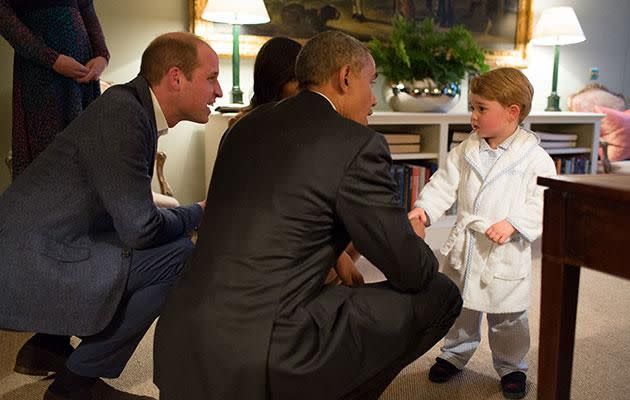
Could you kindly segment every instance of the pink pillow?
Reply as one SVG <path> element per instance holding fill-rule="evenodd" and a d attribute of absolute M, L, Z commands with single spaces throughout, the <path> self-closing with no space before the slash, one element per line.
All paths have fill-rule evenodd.
<path fill-rule="evenodd" d="M 617 161 L 630 159 L 630 109 L 625 111 L 618 111 L 610 108 L 599 106 L 594 106 L 594 112 L 607 114 L 601 121 L 600 130 L 600 140 L 606 141 L 609 144 L 608 149 L 608 154 L 610 161 Z"/>

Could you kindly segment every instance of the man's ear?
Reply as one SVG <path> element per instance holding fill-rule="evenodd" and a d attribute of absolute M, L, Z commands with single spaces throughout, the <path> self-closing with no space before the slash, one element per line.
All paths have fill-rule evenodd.
<path fill-rule="evenodd" d="M 182 72 L 179 68 L 174 66 L 174 67 L 169 68 L 166 75 L 166 79 L 168 83 L 168 86 L 170 89 L 178 91 L 181 86 L 182 79 L 184 78 Z"/>
<path fill-rule="evenodd" d="M 339 70 L 338 75 L 338 84 L 341 92 L 343 93 L 347 92 L 349 86 L 350 72 L 350 65 L 345 65 Z"/>

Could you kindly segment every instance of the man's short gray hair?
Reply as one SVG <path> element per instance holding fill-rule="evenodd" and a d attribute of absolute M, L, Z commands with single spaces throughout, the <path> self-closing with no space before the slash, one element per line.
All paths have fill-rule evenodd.
<path fill-rule="evenodd" d="M 304 88 L 313 85 L 319 85 L 324 84 L 340 69 L 345 65 L 350 65 L 351 70 L 358 74 L 361 71 L 370 55 L 368 48 L 365 45 L 355 38 L 339 31 L 326 31 L 315 36 L 306 43 L 299 54 L 296 61 L 296 77 L 299 83 L 300 87 Z"/>

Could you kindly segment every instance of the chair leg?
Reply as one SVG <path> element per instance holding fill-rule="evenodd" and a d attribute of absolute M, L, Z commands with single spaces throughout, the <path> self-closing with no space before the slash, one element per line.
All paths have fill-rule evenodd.
<path fill-rule="evenodd" d="M 164 173 L 164 165 L 167 157 L 164 151 L 158 151 L 156 155 L 156 171 L 160 188 L 160 192 L 165 195 L 169 196 L 174 197 L 174 193 L 172 189 L 166 179 Z"/>

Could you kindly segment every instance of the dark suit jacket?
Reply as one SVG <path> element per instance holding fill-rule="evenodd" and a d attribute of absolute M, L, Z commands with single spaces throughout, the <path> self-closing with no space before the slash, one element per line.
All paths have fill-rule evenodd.
<path fill-rule="evenodd" d="M 198 224 L 202 211 L 198 205 L 169 209 L 157 209 L 152 202 L 151 181 L 157 142 L 156 124 L 149 89 L 145 78 L 139 77 L 129 83 L 110 88 L 71 123 L 0 197 L 0 283 L 0 328 L 72 335 L 89 335 L 99 332 L 109 323 L 118 305 L 125 287 L 134 248 L 148 248 L 169 242 L 182 236 Z"/>
<path fill-rule="evenodd" d="M 181 279 L 176 283 L 158 323 L 155 346 L 155 379 L 166 399 L 265 399 L 269 390 L 267 379 L 272 373 L 282 377 L 280 385 L 291 384 L 292 377 L 311 377 L 309 387 L 304 389 L 304 399 L 335 399 L 347 388 L 374 372 L 374 367 L 400 356 L 410 338 L 400 336 L 412 318 L 412 305 L 399 310 L 404 299 L 395 304 L 386 298 L 375 299 L 374 307 L 392 307 L 391 321 L 370 321 L 371 311 L 353 303 L 354 289 L 342 286 L 324 289 L 323 283 L 330 267 L 351 238 L 358 249 L 386 275 L 395 291 L 418 291 L 435 275 L 437 262 L 429 247 L 413 233 L 404 209 L 398 206 L 395 184 L 390 174 L 391 159 L 384 136 L 339 115 L 325 98 L 313 92 L 306 91 L 280 103 L 259 107 L 241 119 L 227 132 L 218 155 L 208 193 L 206 212 L 200 228 L 197 246 Z M 363 346 L 382 349 L 370 356 L 361 355 Z M 341 371 L 337 385 L 330 385 L 329 375 Z M 343 382 L 348 373 L 351 381 Z"/>

